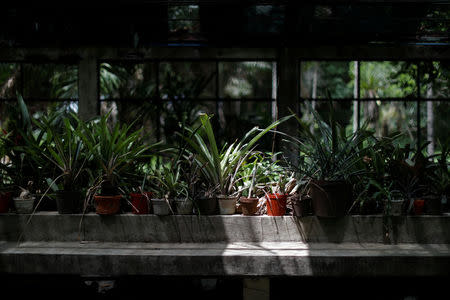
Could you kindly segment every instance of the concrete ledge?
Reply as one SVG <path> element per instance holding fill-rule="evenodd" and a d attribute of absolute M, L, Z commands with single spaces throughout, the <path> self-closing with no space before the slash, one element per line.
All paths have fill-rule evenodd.
<path fill-rule="evenodd" d="M 140 215 L 126 214 L 111 216 L 99 216 L 95 214 L 87 214 L 83 218 L 80 234 L 78 230 L 82 215 L 60 215 L 56 212 L 41 212 L 34 215 L 24 233 L 22 241 L 53 241 L 74 242 L 81 241 L 119 242 L 174 243 L 182 243 L 287 242 L 322 243 L 391 243 L 450 244 L 450 215 L 434 216 L 411 216 L 395 217 L 385 220 L 380 216 L 352 216 L 324 219 L 313 216 L 300 218 L 289 216 L 278 217 L 260 216 L 248 217 L 240 215 L 222 216 L 183 216 L 179 215 L 173 216 Z M 17 241 L 30 215 L 3 214 L 0 217 L 0 241 Z"/>
<path fill-rule="evenodd" d="M 29 242 L 20 244 L 4 242 L 0 244 L 0 273 L 13 274 L 53 274 L 99 276 L 144 275 L 173 276 L 353 276 L 407 276 L 446 276 L 450 267 L 450 249 L 448 245 L 423 245 L 403 244 L 399 245 L 357 244 L 348 243 L 339 245 L 326 243 L 320 244 L 288 243 L 240 243 L 234 244 L 220 243 L 202 244 L 101 243 L 90 242 L 82 243 L 58 242 Z"/>

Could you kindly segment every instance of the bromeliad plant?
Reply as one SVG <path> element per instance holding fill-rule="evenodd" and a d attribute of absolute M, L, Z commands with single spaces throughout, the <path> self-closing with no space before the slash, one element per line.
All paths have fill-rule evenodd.
<path fill-rule="evenodd" d="M 319 114 L 311 107 L 310 108 L 316 121 L 315 127 L 317 128 L 314 132 L 296 116 L 300 129 L 300 139 L 291 139 L 299 150 L 299 165 L 295 167 L 298 173 L 302 173 L 311 178 L 312 203 L 316 214 L 324 217 L 341 216 L 346 213 L 352 198 L 352 187 L 350 182 L 353 177 L 362 175 L 365 171 L 362 161 L 366 140 L 374 134 L 370 131 L 366 130 L 366 124 L 351 134 L 346 134 L 345 129 L 336 122 L 332 105 L 330 102 L 330 116 L 329 123 L 325 122 Z"/>
<path fill-rule="evenodd" d="M 82 121 L 73 113 L 66 116 L 55 113 L 43 117 L 35 121 L 36 124 L 44 134 L 43 142 L 39 148 L 34 149 L 37 155 L 41 155 L 42 155 L 58 169 L 57 177 L 53 179 L 52 184 L 57 184 L 62 181 L 57 192 L 57 204 L 59 213 L 74 213 L 78 211 L 80 204 L 82 187 L 87 184 L 86 178 L 88 178 L 86 170 L 86 165 L 88 158 L 81 136 Z"/>
<path fill-rule="evenodd" d="M 260 138 L 280 124 L 292 116 L 285 117 L 273 123 L 266 128 L 261 130 L 256 127 L 247 132 L 241 140 L 225 145 L 219 150 L 210 120 L 212 117 L 202 113 L 200 117 L 201 127 L 197 130 L 185 128 L 189 135 L 183 137 L 190 147 L 189 151 L 194 155 L 197 165 L 201 167 L 201 171 L 204 178 L 214 189 L 218 195 L 223 195 L 228 196 L 237 194 L 236 183 L 238 179 L 238 173 L 242 165 L 251 154 Z"/>
<path fill-rule="evenodd" d="M 130 169 L 136 162 L 143 161 L 147 156 L 147 152 L 154 145 L 146 145 L 142 142 L 141 129 L 130 133 L 130 129 L 133 124 L 126 125 L 117 123 L 110 129 L 108 125 L 108 120 L 109 114 L 103 116 L 98 120 L 94 120 L 88 123 L 82 123 L 82 128 L 80 132 L 81 137 L 95 166 L 97 172 L 94 176 L 95 180 L 88 193 L 87 201 L 100 190 L 100 195 L 105 196 L 113 197 L 116 203 L 121 199 L 119 187 L 126 179 L 126 175 L 134 172 Z M 120 204 L 116 204 L 110 213 L 115 213 L 119 210 Z M 101 213 L 97 207 L 97 213 Z M 100 201 L 100 197 L 96 198 Z"/>

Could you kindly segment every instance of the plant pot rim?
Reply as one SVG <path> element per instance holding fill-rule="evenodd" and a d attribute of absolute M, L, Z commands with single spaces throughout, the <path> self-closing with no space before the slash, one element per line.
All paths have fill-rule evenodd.
<path fill-rule="evenodd" d="M 290 195 L 286 193 L 269 193 L 266 195 L 270 198 L 288 197 Z"/>
<path fill-rule="evenodd" d="M 122 195 L 120 194 L 116 195 L 94 195 L 95 198 L 122 198 Z"/>
<path fill-rule="evenodd" d="M 387 199 L 382 200 L 385 202 L 397 202 L 395 203 L 403 202 L 406 200 L 404 199 L 393 199 L 389 200 Z"/>
<path fill-rule="evenodd" d="M 245 197 L 240 197 L 239 201 L 244 203 L 248 203 L 255 202 L 259 200 L 259 198 L 255 197 L 249 197 L 251 198 Z"/>
<path fill-rule="evenodd" d="M 33 196 L 30 198 L 26 199 L 18 197 L 13 197 L 13 200 L 16 201 L 29 201 L 37 199 L 35 198 L 37 197 Z"/>
<path fill-rule="evenodd" d="M 150 196 L 154 193 L 150 192 L 145 192 L 141 193 L 137 192 L 132 192 L 128 194 L 131 196 Z"/>
<path fill-rule="evenodd" d="M 229 198 L 230 200 L 230 198 L 233 199 L 237 199 L 238 197 L 239 196 L 226 195 L 222 194 L 218 194 L 217 196 L 216 194 L 216 198 L 221 199 Z"/>

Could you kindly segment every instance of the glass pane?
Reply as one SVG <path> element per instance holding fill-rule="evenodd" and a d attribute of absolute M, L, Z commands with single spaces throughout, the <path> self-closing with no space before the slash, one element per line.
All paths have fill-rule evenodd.
<path fill-rule="evenodd" d="M 354 63 L 349 61 L 302 61 L 300 66 L 300 76 L 301 80 L 300 87 L 300 94 L 301 98 L 310 99 L 325 99 L 331 97 L 332 99 L 353 98 L 357 98 L 354 94 Z"/>
<path fill-rule="evenodd" d="M 25 98 L 41 98 L 53 99 L 58 98 L 63 99 L 70 98 L 74 99 L 78 98 L 78 67 L 75 65 L 51 64 L 23 64 L 23 93 Z"/>
<path fill-rule="evenodd" d="M 156 63 L 142 63 L 138 64 L 134 63 L 102 63 L 100 67 L 100 99 L 126 99 L 131 98 L 142 99 L 151 98 L 156 96 Z"/>
<path fill-rule="evenodd" d="M 363 101 L 360 103 L 361 113 L 361 124 L 367 122 L 369 128 L 375 130 L 375 136 L 386 136 L 398 132 L 402 132 L 402 137 L 398 140 L 401 145 L 409 144 L 415 146 L 417 139 L 417 101 L 381 101 Z"/>
<path fill-rule="evenodd" d="M 448 117 L 450 114 L 450 102 L 446 101 L 426 101 L 421 103 L 421 113 L 422 141 L 429 141 L 432 143 L 427 148 L 428 154 L 432 154 L 437 151 L 441 151 L 441 146 L 450 141 L 448 135 L 450 131 L 450 124 L 448 121 Z"/>
<path fill-rule="evenodd" d="M 300 113 L 302 121 L 313 130 L 316 121 L 312 113 L 312 109 L 316 110 L 325 122 L 329 123 L 330 115 L 330 103 L 323 101 L 310 101 L 304 100 L 300 102 Z M 346 129 L 346 132 L 350 134 L 353 130 L 353 119 L 354 107 L 353 101 L 332 101 L 332 107 L 334 111 L 335 119 L 340 126 Z"/>
<path fill-rule="evenodd" d="M 164 62 L 160 64 L 159 76 L 160 84 L 160 94 L 162 99 L 179 99 L 188 98 L 192 99 L 201 98 L 210 98 L 215 97 L 215 62 Z"/>
<path fill-rule="evenodd" d="M 168 23 L 170 33 L 189 33 L 200 32 L 199 9 L 199 5 L 180 5 L 176 6 L 168 6 L 168 17 L 169 21 Z"/>
<path fill-rule="evenodd" d="M 376 62 L 369 62 L 365 61 L 360 63 L 360 98 L 399 98 L 416 97 L 417 95 L 416 77 L 417 71 L 417 65 L 407 62 L 394 62 L 390 61 Z"/>
<path fill-rule="evenodd" d="M 246 31 L 251 34 L 272 33 L 282 33 L 284 25 L 285 8 L 284 6 L 266 5 L 256 5 L 248 7 L 246 14 L 247 14 Z"/>
<path fill-rule="evenodd" d="M 450 98 L 450 83 L 449 79 L 450 75 L 450 61 L 436 61 L 432 62 L 422 62 L 420 71 L 421 87 L 421 97 L 430 99 L 437 98 Z"/>
<path fill-rule="evenodd" d="M 20 90 L 20 65 L 13 63 L 0 63 L 0 99 L 16 98 L 16 90 Z"/>
<path fill-rule="evenodd" d="M 135 122 L 131 130 L 137 130 L 142 128 L 144 134 L 148 135 L 146 139 L 153 142 L 157 140 L 157 129 L 156 122 L 158 122 L 158 111 L 155 104 L 149 101 L 131 101 L 124 100 L 120 101 L 100 101 L 100 114 L 103 115 L 110 113 L 109 123 L 113 125 L 119 122 L 122 124 L 130 124 Z"/>
<path fill-rule="evenodd" d="M 270 99 L 274 98 L 273 90 L 276 90 L 276 77 L 273 81 L 274 75 L 274 62 L 269 62 L 248 61 L 244 62 L 219 62 L 219 97 L 224 98 L 263 98 Z"/>
<path fill-rule="evenodd" d="M 241 139 L 249 130 L 256 126 L 263 128 L 272 123 L 272 102 L 252 101 L 228 101 L 226 102 L 222 101 L 217 103 L 213 102 L 208 103 L 204 102 L 200 103 L 204 106 L 204 112 L 214 113 L 214 116 L 212 122 L 217 141 L 221 145 L 233 142 L 237 139 Z M 266 134 L 258 143 L 260 150 L 269 151 L 271 150 L 272 140 L 271 134 Z"/>

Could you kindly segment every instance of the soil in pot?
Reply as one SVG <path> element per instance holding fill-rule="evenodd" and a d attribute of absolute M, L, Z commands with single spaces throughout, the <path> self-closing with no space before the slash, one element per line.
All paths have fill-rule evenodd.
<path fill-rule="evenodd" d="M 175 198 L 173 202 L 174 210 L 176 214 L 183 215 L 188 215 L 192 214 L 193 210 L 193 203 L 190 199 L 182 198 Z"/>
<path fill-rule="evenodd" d="M 218 214 L 219 211 L 217 198 L 215 197 L 200 197 L 195 200 L 196 202 L 196 211 L 202 215 L 213 215 Z"/>
<path fill-rule="evenodd" d="M 79 213 L 80 209 L 81 197 L 81 192 L 77 191 L 67 191 L 61 190 L 56 192 L 56 201 L 57 209 L 59 214 L 66 214 Z"/>
<path fill-rule="evenodd" d="M 298 217 L 302 217 L 307 216 L 312 214 L 311 199 L 311 197 L 303 196 L 305 197 L 296 197 L 292 198 L 293 215 Z"/>
<path fill-rule="evenodd" d="M 230 215 L 235 213 L 236 211 L 236 207 L 237 197 L 233 196 L 219 195 L 217 197 L 219 207 L 219 211 L 221 215 Z"/>
<path fill-rule="evenodd" d="M 242 210 L 242 214 L 246 216 L 251 216 L 256 215 L 257 211 L 257 206 L 259 199 L 257 198 L 248 198 L 242 197 L 239 199 L 241 210 Z"/>
<path fill-rule="evenodd" d="M 322 217 L 341 217 L 345 215 L 352 200 L 352 185 L 344 181 L 336 181 L 314 180 L 311 184 L 312 207 L 315 215 Z"/>
<path fill-rule="evenodd" d="M 13 198 L 15 207 L 16 208 L 16 212 L 20 214 L 29 214 L 33 212 L 35 198 L 34 196 L 28 199 L 26 198 L 21 198 L 19 197 Z"/>
<path fill-rule="evenodd" d="M 267 210 L 267 215 L 272 216 L 284 216 L 286 212 L 287 198 L 288 194 L 267 194 L 266 196 L 267 204 L 266 202 Z"/>
<path fill-rule="evenodd" d="M 111 215 L 116 214 L 119 212 L 122 195 L 115 195 L 111 196 L 101 195 L 95 195 L 94 198 L 96 206 L 96 213 L 102 215 Z"/>
<path fill-rule="evenodd" d="M 7 213 L 9 210 L 10 205 L 12 197 L 12 192 L 0 192 L 0 213 Z"/>
<path fill-rule="evenodd" d="M 153 212 L 155 215 L 164 216 L 171 214 L 170 205 L 170 199 L 168 204 L 167 201 L 167 200 L 163 198 L 164 199 L 159 199 L 153 198 L 155 199 L 151 199 L 152 206 L 153 208 Z"/>
<path fill-rule="evenodd" d="M 146 192 L 142 193 L 130 193 L 130 198 L 132 213 L 135 214 L 149 214 L 151 210 L 151 201 L 152 193 L 150 192 Z"/>

